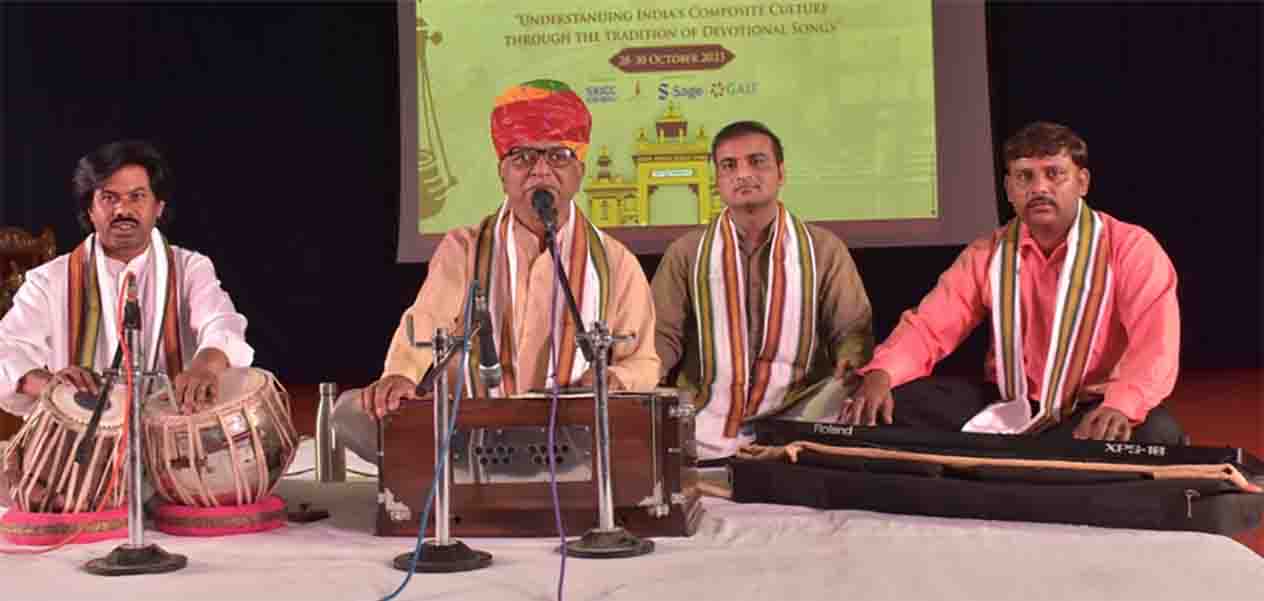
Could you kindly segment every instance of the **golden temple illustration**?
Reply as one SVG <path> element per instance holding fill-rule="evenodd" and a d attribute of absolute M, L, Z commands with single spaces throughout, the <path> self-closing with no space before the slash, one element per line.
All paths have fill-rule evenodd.
<path fill-rule="evenodd" d="M 603 147 L 597 159 L 597 170 L 584 189 L 590 201 L 588 217 L 596 226 L 653 225 L 652 198 L 656 190 L 663 186 L 687 185 L 697 200 L 697 223 L 708 223 L 724 206 L 715 189 L 709 161 L 710 140 L 701 126 L 693 138 L 689 137 L 687 120 L 681 115 L 675 103 L 668 102 L 666 111 L 656 122 L 654 139 L 650 140 L 643 128 L 638 135 L 632 160 L 636 167 L 636 175 L 630 182 L 611 170 L 612 161 L 607 148 Z"/>

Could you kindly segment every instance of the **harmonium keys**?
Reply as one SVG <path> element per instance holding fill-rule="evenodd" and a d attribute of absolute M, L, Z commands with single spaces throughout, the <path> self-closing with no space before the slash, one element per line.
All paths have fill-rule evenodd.
<path fill-rule="evenodd" d="M 548 429 L 551 400 L 543 394 L 501 399 L 469 399 L 461 401 L 448 455 L 453 469 L 450 493 L 451 535 L 455 537 L 545 537 L 557 535 L 548 459 L 552 455 L 563 526 L 568 535 L 578 535 L 598 524 L 596 448 L 593 395 L 565 395 L 559 400 L 554 437 L 550 443 Z M 697 479 L 693 405 L 671 388 L 647 393 L 612 392 L 609 397 L 610 464 L 615 523 L 637 536 L 689 536 L 695 531 L 701 512 Z M 436 448 L 433 403 L 426 401 L 405 408 L 383 421 L 383 452 L 379 467 L 379 499 L 375 533 L 380 536 L 415 536 L 426 497 L 433 479 Z M 426 533 L 433 534 L 433 510 Z"/>

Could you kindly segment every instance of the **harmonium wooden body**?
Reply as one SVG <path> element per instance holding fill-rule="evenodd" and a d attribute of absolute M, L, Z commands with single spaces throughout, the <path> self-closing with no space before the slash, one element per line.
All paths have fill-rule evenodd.
<path fill-rule="evenodd" d="M 553 444 L 549 446 L 550 399 L 542 395 L 507 399 L 467 399 L 460 402 L 451 441 L 450 532 L 453 537 L 544 537 L 557 535 L 548 453 L 554 458 L 558 502 L 565 533 L 579 535 L 598 524 L 595 422 L 595 401 L 591 395 L 561 397 L 558 402 Z M 609 400 L 610 464 L 615 524 L 638 536 L 689 536 L 694 532 L 701 514 L 697 478 L 692 405 L 668 388 L 648 393 L 610 393 Z M 415 536 L 435 471 L 436 442 L 433 402 L 423 401 L 406 407 L 382 421 L 378 508 L 375 533 L 380 536 Z M 433 535 L 434 510 L 425 528 Z"/>

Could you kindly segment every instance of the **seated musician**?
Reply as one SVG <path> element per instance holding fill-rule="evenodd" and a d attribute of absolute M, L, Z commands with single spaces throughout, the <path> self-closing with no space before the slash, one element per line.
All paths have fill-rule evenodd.
<path fill-rule="evenodd" d="M 821 394 L 802 394 L 812 385 L 832 377 L 841 378 L 869 358 L 873 344 L 871 307 L 860 276 L 845 244 L 828 230 L 801 222 L 779 198 L 785 175 L 783 148 L 777 136 L 761 123 L 740 120 L 718 131 L 711 146 L 719 193 L 726 207 L 708 226 L 698 227 L 672 242 L 652 280 L 657 310 L 656 345 L 664 376 L 677 369 L 677 386 L 694 393 L 699 409 L 695 423 L 699 457 L 712 460 L 733 455 L 739 445 L 752 440 L 748 419 L 793 412 L 799 419 L 835 419 L 847 393 L 840 387 Z"/>
<path fill-rule="evenodd" d="M 1019 130 L 1004 144 L 1005 188 L 1017 216 L 1009 223 L 969 244 L 917 308 L 905 312 L 896 328 L 863 369 L 863 381 L 844 413 L 844 422 L 871 425 L 882 423 L 954 430 L 1180 444 L 1183 431 L 1160 403 L 1172 390 L 1177 376 L 1180 326 L 1174 266 L 1155 238 L 1146 230 L 1090 208 L 1083 198 L 1090 186 L 1086 143 L 1068 127 L 1038 121 Z M 950 352 L 989 314 L 992 339 L 984 381 L 929 377 L 935 364 Z"/>
<path fill-rule="evenodd" d="M 591 385 L 592 375 L 588 362 L 577 349 L 574 322 L 562 295 L 554 293 L 554 264 L 545 242 L 545 226 L 532 206 L 532 194 L 541 189 L 555 197 L 558 252 L 587 330 L 595 320 L 604 319 L 614 334 L 635 334 L 636 340 L 612 346 L 608 375 L 611 390 L 649 391 L 657 383 L 659 364 L 652 338 L 655 314 L 648 283 L 636 257 L 620 242 L 592 226 L 573 200 L 583 180 L 592 119 L 583 101 L 565 83 L 549 80 L 536 80 L 508 88 L 496 100 L 491 116 L 491 134 L 505 197 L 501 206 L 479 223 L 447 231 L 430 261 L 428 274 L 412 306 L 404 313 L 390 343 L 382 376 L 361 391 L 348 391 L 340 397 L 334 413 L 335 427 L 349 448 L 370 462 L 376 460 L 376 426 L 370 416 L 380 417 L 399 408 L 402 400 L 413 397 L 416 385 L 433 362 L 430 350 L 410 347 L 405 330 L 405 318 L 412 316 L 416 337 L 429 340 L 440 326 L 457 335 L 464 330 L 462 315 L 472 280 L 477 279 L 487 296 L 491 325 L 503 375 L 500 385 L 490 391 L 467 369 L 477 365 L 477 343 L 464 370 L 453 360 L 449 390 L 454 390 L 457 377 L 465 377 L 465 390 L 475 398 L 504 397 L 551 385 L 550 373 L 557 373 L 557 385 Z M 555 359 L 549 355 L 550 338 L 557 339 Z"/>
<path fill-rule="evenodd" d="M 128 275 L 135 276 L 142 315 L 144 354 L 153 365 L 173 378 L 174 392 L 183 410 L 190 413 L 216 400 L 219 373 L 232 366 L 248 366 L 253 360 L 253 350 L 243 338 L 247 323 L 222 288 L 211 260 L 202 254 L 170 244 L 155 226 L 171 199 L 170 168 L 152 145 L 137 140 L 108 143 L 80 159 L 73 174 L 72 186 L 81 224 L 90 234 L 74 250 L 28 272 L 11 309 L 0 321 L 0 409 L 19 416 L 30 414 L 46 387 L 56 379 L 96 395 L 102 382 L 99 374 L 109 367 L 118 345 L 117 301 L 120 287 Z M 4 466 L 0 479 L 14 466 Z"/>

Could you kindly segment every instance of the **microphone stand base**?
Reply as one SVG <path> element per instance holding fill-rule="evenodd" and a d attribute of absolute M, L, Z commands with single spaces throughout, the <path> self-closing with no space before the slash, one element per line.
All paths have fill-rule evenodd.
<path fill-rule="evenodd" d="M 440 545 L 427 541 L 422 544 L 421 554 L 416 561 L 416 573 L 445 573 L 469 571 L 485 568 L 491 565 L 493 557 L 490 553 L 469 548 L 464 542 L 456 541 L 447 545 Z M 392 566 L 397 570 L 408 571 L 414 554 L 410 552 L 395 556 Z"/>
<path fill-rule="evenodd" d="M 187 556 L 168 553 L 154 543 L 146 546 L 134 547 L 127 545 L 118 546 L 106 556 L 91 560 L 84 565 L 83 569 L 91 574 L 103 576 L 119 576 L 163 573 L 176 571 L 185 568 L 187 564 Z"/>
<path fill-rule="evenodd" d="M 572 557 L 589 558 L 616 558 L 633 557 L 651 553 L 654 549 L 654 544 L 652 540 L 638 538 L 620 527 L 612 530 L 589 529 L 581 538 L 567 542 L 565 546 L 559 550 Z"/>

